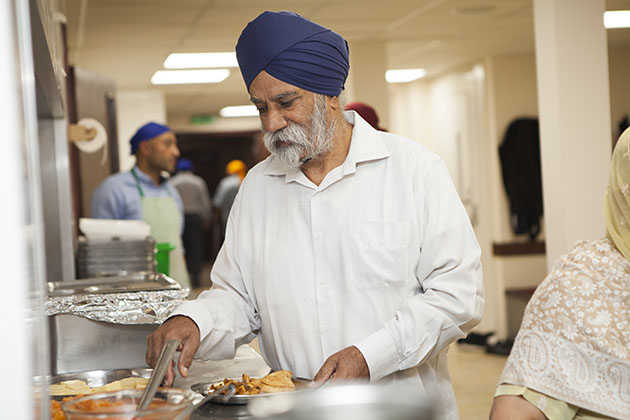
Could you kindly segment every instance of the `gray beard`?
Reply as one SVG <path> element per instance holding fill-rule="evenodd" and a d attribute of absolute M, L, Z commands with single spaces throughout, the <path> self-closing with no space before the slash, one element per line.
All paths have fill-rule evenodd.
<path fill-rule="evenodd" d="M 327 124 L 326 117 L 326 107 L 324 95 L 315 94 L 313 114 L 308 125 L 308 129 L 292 121 L 288 121 L 287 127 L 272 133 L 264 130 L 264 144 L 271 153 L 276 156 L 288 167 L 292 169 L 298 169 L 312 160 L 316 160 L 332 149 L 334 136 L 336 129 L 336 121 Z"/>

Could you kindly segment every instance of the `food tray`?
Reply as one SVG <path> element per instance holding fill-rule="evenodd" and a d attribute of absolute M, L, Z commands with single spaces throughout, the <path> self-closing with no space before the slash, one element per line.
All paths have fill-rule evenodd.
<path fill-rule="evenodd" d="M 117 276 L 76 280 L 77 281 L 55 282 L 48 282 L 48 293 L 49 297 L 74 295 L 79 294 L 91 294 L 112 293 L 145 291 L 168 290 L 176 290 L 181 289 L 179 283 L 161 273 L 145 272 L 138 272 L 123 276 Z"/>
<path fill-rule="evenodd" d="M 303 378 L 293 378 L 292 380 L 295 385 L 296 389 L 290 392 L 276 393 L 264 393 L 249 395 L 238 395 L 226 396 L 220 395 L 214 398 L 211 402 L 231 405 L 243 405 L 247 404 L 254 399 L 270 397 L 276 395 L 293 394 L 310 390 L 309 386 L 308 386 L 311 380 Z M 204 396 L 212 394 L 211 387 L 214 386 L 222 386 L 223 381 L 210 383 L 198 383 L 191 386 L 192 390 Z M 241 380 L 241 378 L 229 378 L 227 379 Z"/>
<path fill-rule="evenodd" d="M 86 371 L 73 373 L 69 373 L 52 376 L 50 380 L 50 384 L 57 384 L 61 382 L 72 380 L 81 380 L 87 383 L 90 388 L 103 386 L 111 382 L 134 376 L 134 377 L 149 378 L 153 370 L 149 368 L 132 368 L 128 369 L 118 369 L 96 370 Z M 68 397 L 66 396 L 51 396 L 51 398 L 59 400 Z"/>

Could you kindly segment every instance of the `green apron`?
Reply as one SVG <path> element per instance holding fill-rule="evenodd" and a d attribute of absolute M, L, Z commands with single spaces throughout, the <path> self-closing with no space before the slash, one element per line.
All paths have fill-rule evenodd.
<path fill-rule="evenodd" d="M 180 232 L 182 217 L 177 207 L 176 202 L 168 189 L 169 196 L 148 197 L 144 195 L 137 175 L 134 169 L 130 170 L 134 177 L 139 194 L 141 198 L 141 203 L 144 221 L 150 225 L 152 235 L 158 243 L 169 242 L 177 247 L 170 252 L 169 265 L 169 276 L 175 280 L 184 288 L 190 288 L 190 282 L 185 262 Z"/>

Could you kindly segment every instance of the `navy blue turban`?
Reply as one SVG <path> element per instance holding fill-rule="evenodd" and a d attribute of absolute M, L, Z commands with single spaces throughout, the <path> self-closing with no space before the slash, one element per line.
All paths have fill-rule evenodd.
<path fill-rule="evenodd" d="M 189 159 L 185 158 L 181 158 L 177 161 L 176 170 L 179 171 L 192 171 L 194 168 L 193 162 Z"/>
<path fill-rule="evenodd" d="M 149 140 L 171 130 L 165 125 L 160 124 L 153 122 L 149 122 L 138 129 L 134 135 L 130 140 L 131 150 L 131 154 L 135 154 L 140 143 L 144 141 Z"/>
<path fill-rule="evenodd" d="M 279 80 L 312 92 L 337 97 L 343 89 L 349 70 L 349 51 L 347 43 L 340 35 L 293 12 L 274 12 L 266 11 L 249 23 L 240 35 L 236 48 L 236 54 L 242 75 L 248 90 L 255 77 L 263 70 Z"/>

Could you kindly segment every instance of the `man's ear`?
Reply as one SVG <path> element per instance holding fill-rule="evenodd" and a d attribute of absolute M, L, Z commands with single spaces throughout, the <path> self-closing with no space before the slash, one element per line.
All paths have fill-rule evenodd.
<path fill-rule="evenodd" d="M 143 141 L 138 144 L 138 147 L 136 153 L 136 157 L 142 156 L 146 156 L 150 155 L 151 149 L 150 141 Z"/>
<path fill-rule="evenodd" d="M 328 106 L 333 110 L 338 110 L 340 106 L 339 96 L 327 96 L 328 101 Z"/>

